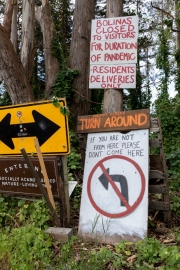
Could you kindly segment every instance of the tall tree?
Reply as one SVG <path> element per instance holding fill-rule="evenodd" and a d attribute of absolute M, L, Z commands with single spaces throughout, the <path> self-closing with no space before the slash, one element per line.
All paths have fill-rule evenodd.
<path fill-rule="evenodd" d="M 9 36 L 4 28 L 0 25 L 0 44 L 1 48 L 0 53 L 0 67 L 1 79 L 4 81 L 6 89 L 10 97 L 11 97 L 12 104 L 29 102 L 33 100 L 33 98 L 29 81 L 28 81 L 23 67 L 22 64 L 17 57 L 17 55 L 14 50 L 12 43 L 10 41 Z"/>
<path fill-rule="evenodd" d="M 105 89 L 104 92 L 104 97 L 103 112 L 109 112 L 122 111 L 123 109 L 123 90 L 121 89 L 115 90 L 117 89 Z M 119 17 L 123 15 L 123 0 L 106 0 L 107 6 L 107 12 L 106 16 L 110 18 L 113 17 Z"/>
<path fill-rule="evenodd" d="M 150 38 L 151 21 L 145 14 L 144 16 L 144 10 L 148 10 L 150 7 L 147 2 L 143 2 L 143 3 L 138 0 L 136 3 L 136 11 L 133 5 L 129 5 L 129 1 L 126 1 L 124 5 L 124 15 L 129 16 L 138 15 L 139 25 L 138 49 L 137 52 L 136 76 L 136 89 L 127 89 L 127 93 L 124 94 L 124 98 L 126 103 L 125 106 L 126 110 L 130 110 L 141 109 L 150 107 L 151 93 L 151 89 L 150 85 L 151 81 L 151 62 L 150 60 L 152 52 L 153 41 L 151 37 Z M 130 7 L 133 6 L 133 8 Z"/>
<path fill-rule="evenodd" d="M 18 6 L 18 0 L 14 0 L 14 5 L 12 18 L 11 31 L 11 37 L 10 39 L 14 47 L 15 52 L 17 53 L 18 51 L 18 38 L 17 29 L 17 25 L 18 21 L 17 23 Z"/>
<path fill-rule="evenodd" d="M 76 69 L 79 71 L 79 75 L 74 79 L 73 86 L 76 92 L 75 96 L 72 102 L 72 110 L 74 114 L 75 118 L 79 115 L 84 115 L 88 113 L 90 109 L 90 102 L 87 100 L 90 100 L 91 96 L 88 85 L 89 71 L 89 58 L 90 44 L 91 24 L 91 20 L 94 19 L 94 13 L 95 7 L 94 0 L 76 0 L 74 13 L 73 20 L 73 26 L 72 39 L 70 49 L 70 54 L 69 67 L 72 69 Z"/>
<path fill-rule="evenodd" d="M 22 17 L 22 30 L 21 63 L 17 54 L 17 47 L 15 39 L 15 28 L 12 24 L 12 19 L 14 8 L 18 2 L 16 1 L 6 0 L 4 19 L 3 26 L 0 26 L 0 38 L 1 42 L 0 63 L 0 78 L 4 81 L 5 87 L 10 97 L 13 104 L 28 102 L 34 100 L 30 83 L 32 76 L 34 56 L 34 34 L 35 0 L 23 0 Z M 54 31 L 54 26 L 51 17 L 51 12 L 50 5 L 48 0 L 42 0 L 42 5 L 36 9 L 36 17 L 41 27 L 43 38 L 44 54 L 46 65 L 46 86 L 45 93 L 47 98 L 49 94 L 56 77 L 56 75 L 59 70 L 59 65 L 57 59 L 51 52 L 51 47 Z M 10 33 L 14 33 L 11 36 L 14 45 L 14 49 L 10 40 L 10 39 Z M 14 17 L 13 22 L 15 23 L 18 21 Z"/>
<path fill-rule="evenodd" d="M 34 51 L 34 31 L 35 11 L 35 1 L 33 0 L 29 1 L 23 1 L 22 6 L 22 33 L 21 37 L 22 41 L 21 52 L 21 61 L 25 71 L 25 73 L 30 82 L 31 82 L 32 78 L 33 67 Z"/>
<path fill-rule="evenodd" d="M 51 52 L 51 46 L 53 38 L 54 32 L 54 24 L 51 17 L 51 10 L 50 5 L 48 0 L 42 0 L 42 7 L 36 7 L 36 18 L 39 23 L 40 24 L 43 35 L 43 43 L 45 62 L 46 85 L 45 92 L 46 99 L 49 95 L 57 74 L 59 70 L 59 64 L 57 59 Z"/>

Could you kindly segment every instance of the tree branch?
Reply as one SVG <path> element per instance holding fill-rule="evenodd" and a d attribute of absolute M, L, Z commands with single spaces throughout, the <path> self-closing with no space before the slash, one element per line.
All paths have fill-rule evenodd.
<path fill-rule="evenodd" d="M 168 16 L 169 16 L 174 20 L 175 19 L 174 16 L 162 9 L 156 6 L 153 6 L 152 2 L 151 1 L 151 6 L 156 9 L 162 11 L 164 13 Z"/>
<path fill-rule="evenodd" d="M 153 6 L 152 2 L 151 1 L 151 6 L 156 9 L 159 10 L 165 14 L 170 17 L 174 20 L 176 18 L 174 16 L 162 9 L 156 6 Z M 174 32 L 180 32 L 180 30 L 175 29 L 171 27 L 171 31 Z"/>

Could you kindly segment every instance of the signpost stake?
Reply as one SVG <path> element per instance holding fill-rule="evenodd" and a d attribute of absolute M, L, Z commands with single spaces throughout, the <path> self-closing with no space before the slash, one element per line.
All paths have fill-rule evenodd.
<path fill-rule="evenodd" d="M 47 173 L 44 162 L 40 148 L 39 143 L 37 138 L 34 138 L 34 141 L 37 152 L 38 157 L 41 167 L 45 182 L 47 190 L 48 195 L 52 205 L 55 210 L 55 204 L 54 199 L 53 197 L 51 188 L 49 182 Z"/>
<path fill-rule="evenodd" d="M 30 170 L 32 174 L 36 180 L 37 183 L 42 193 L 43 194 L 46 201 L 50 210 L 55 221 L 57 226 L 59 227 L 61 226 L 60 223 L 59 219 L 51 202 L 49 199 L 49 198 L 39 178 L 39 176 L 38 176 L 30 159 L 26 153 L 25 149 L 23 148 L 20 149 L 20 150 L 22 154 L 28 165 L 28 167 Z"/>
<path fill-rule="evenodd" d="M 67 225 L 69 225 L 70 221 L 70 210 L 69 195 L 69 184 L 68 179 L 67 164 L 67 158 L 68 157 L 64 156 L 62 158 L 63 167 L 64 183 L 65 200 L 65 201 L 67 212 Z"/>

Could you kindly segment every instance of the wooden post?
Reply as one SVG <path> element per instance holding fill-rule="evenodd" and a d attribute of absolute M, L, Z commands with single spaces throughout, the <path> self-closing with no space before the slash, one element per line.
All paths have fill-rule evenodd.
<path fill-rule="evenodd" d="M 48 195 L 52 205 L 53 205 L 54 210 L 55 208 L 55 204 L 54 199 L 52 193 L 51 187 L 50 186 L 48 177 L 44 162 L 40 148 L 39 143 L 37 138 L 35 138 L 34 141 L 37 152 L 38 157 L 40 164 L 43 175 L 45 182 L 47 190 Z"/>
<path fill-rule="evenodd" d="M 67 164 L 67 158 L 68 157 L 64 156 L 62 158 L 63 170 L 64 182 L 64 186 L 65 198 L 65 202 L 67 213 L 67 225 L 71 224 L 70 223 L 70 209 L 69 194 L 69 184 L 68 179 Z"/>
<path fill-rule="evenodd" d="M 168 195 L 163 195 L 164 202 L 166 202 L 170 205 L 169 187 L 168 178 L 166 161 L 164 153 L 164 150 L 163 143 L 160 149 L 160 153 L 163 158 L 162 160 L 165 176 L 164 182 L 166 186 L 167 194 Z M 169 211 L 164 211 L 164 220 L 168 222 L 172 221 L 171 220 L 171 210 L 167 210 Z M 160 132 L 158 134 L 158 139 L 162 141 L 163 137 L 162 136 L 161 121 L 159 117 L 158 120 L 158 124 L 160 128 Z"/>
<path fill-rule="evenodd" d="M 122 111 L 123 111 L 123 89 L 117 89 L 119 90 L 111 89 L 105 89 L 104 92 L 104 96 L 103 113 Z M 106 16 L 108 18 L 123 16 L 123 0 L 106 0 L 107 5 L 107 9 Z"/>
<path fill-rule="evenodd" d="M 21 148 L 20 150 L 25 159 L 32 174 L 36 180 L 37 183 L 42 193 L 42 196 L 43 194 L 46 201 L 51 212 L 57 226 L 59 227 L 61 226 L 60 223 L 59 219 L 56 213 L 54 208 L 53 207 L 45 190 L 39 178 L 39 177 L 36 172 L 33 165 L 24 148 Z"/>

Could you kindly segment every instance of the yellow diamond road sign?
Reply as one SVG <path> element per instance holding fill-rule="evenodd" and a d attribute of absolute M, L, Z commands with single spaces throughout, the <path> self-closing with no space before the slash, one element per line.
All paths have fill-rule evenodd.
<path fill-rule="evenodd" d="M 34 143 L 34 138 L 37 137 L 38 139 L 41 151 L 45 155 L 64 155 L 69 154 L 70 150 L 69 134 L 68 125 L 68 120 L 67 116 L 63 115 L 60 111 L 59 107 L 55 107 L 52 103 L 52 101 L 42 101 L 44 102 L 29 103 L 10 106 L 0 107 L 0 155 L 22 155 L 20 149 L 24 148 L 28 154 L 36 153 L 36 149 Z M 66 102 L 65 99 L 59 99 L 60 106 L 66 106 Z"/>

